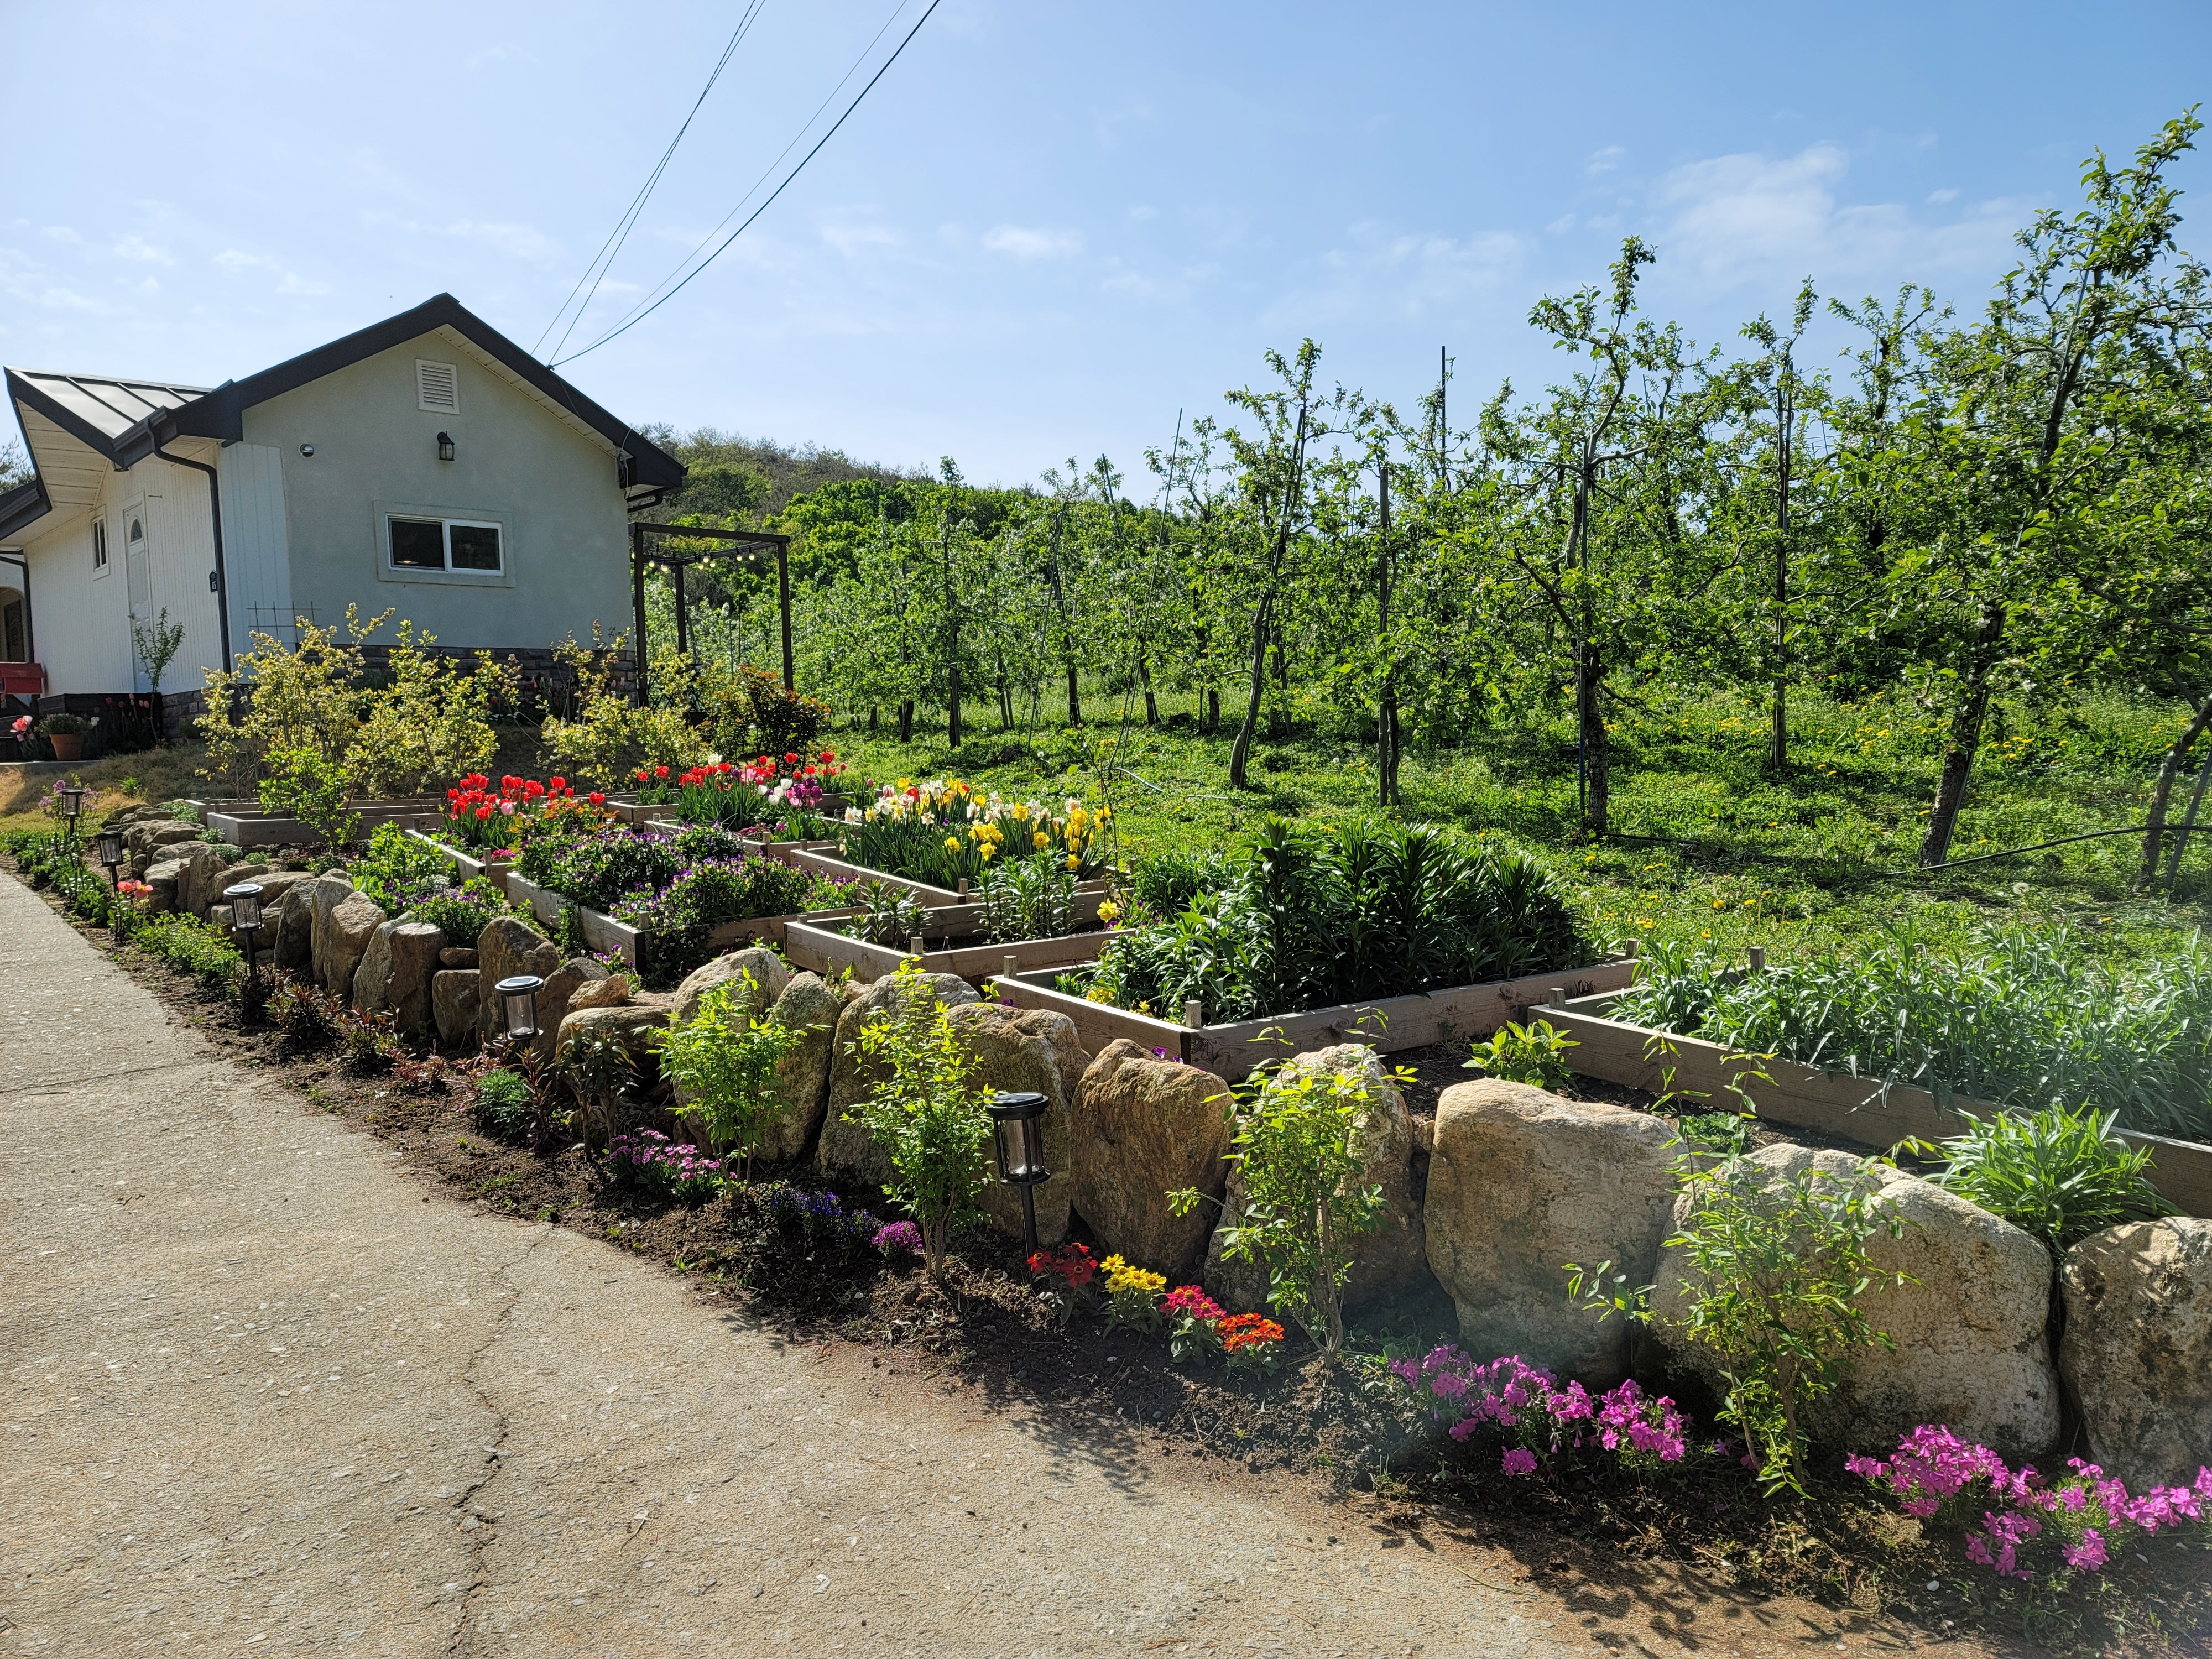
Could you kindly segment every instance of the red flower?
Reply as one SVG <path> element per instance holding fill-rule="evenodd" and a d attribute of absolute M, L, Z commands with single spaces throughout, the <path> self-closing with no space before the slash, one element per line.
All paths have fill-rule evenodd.
<path fill-rule="evenodd" d="M 1219 1321 L 1214 1328 L 1222 1339 L 1224 1352 L 1282 1340 L 1285 1334 L 1284 1328 L 1279 1323 L 1255 1312 L 1231 1316 Z"/>
<path fill-rule="evenodd" d="M 590 804 L 594 806 L 604 805 L 605 799 L 605 794 L 602 792 L 594 791 L 590 793 L 587 798 Z"/>
<path fill-rule="evenodd" d="M 563 791 L 567 789 L 568 786 L 564 779 L 556 775 L 550 779 L 550 787 L 556 791 Z"/>
<path fill-rule="evenodd" d="M 665 778 L 670 775 L 671 768 L 665 764 L 658 764 L 654 769 L 654 777 L 659 778 Z"/>
<path fill-rule="evenodd" d="M 488 804 L 477 806 L 474 816 L 480 821 L 489 820 L 493 815 L 493 807 Z"/>

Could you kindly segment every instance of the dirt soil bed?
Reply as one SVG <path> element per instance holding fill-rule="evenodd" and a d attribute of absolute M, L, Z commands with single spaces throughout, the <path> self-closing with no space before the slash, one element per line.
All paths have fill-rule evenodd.
<path fill-rule="evenodd" d="M 1428 1533 L 1504 1551 L 1519 1565 L 1515 1576 L 1613 1611 L 1650 1599 L 1653 1574 L 1667 1583 L 1652 1628 L 1665 1632 L 1668 1595 L 1780 1596 L 1808 1600 L 1911 1645 L 1966 1637 L 2072 1651 L 2196 1652 L 2212 1620 L 2212 1551 L 2169 1549 L 2155 1578 L 2139 1577 L 2056 1607 L 1999 1588 L 1964 1563 L 1954 1540 L 1930 1540 L 1856 1480 L 1825 1481 L 1809 1502 L 1763 1500 L 1745 1471 L 1701 1447 L 1679 1471 L 1650 1480 L 1573 1476 L 1557 1484 L 1502 1477 L 1494 1445 L 1451 1443 L 1419 1416 L 1374 1355 L 1415 1353 L 1456 1336 L 1449 1300 L 1434 1289 L 1354 1329 L 1352 1362 L 1291 1365 L 1276 1378 L 1243 1379 L 1173 1365 L 1162 1338 L 1104 1330 L 1087 1316 L 1062 1327 L 1030 1284 L 1017 1245 L 984 1226 L 961 1234 L 943 1287 L 902 1255 L 890 1263 L 846 1231 L 805 1223 L 746 1194 L 687 1206 L 615 1181 L 579 1146 L 544 1158 L 489 1134 L 472 1114 L 474 1065 L 430 1058 L 366 1074 L 348 1069 L 333 1053 L 304 1053 L 268 1024 L 247 1024 L 224 994 L 81 924 L 80 930 L 237 1063 L 276 1073 L 316 1107 L 400 1150 L 409 1168 L 495 1209 L 599 1235 L 689 1276 L 702 1295 L 740 1297 L 793 1339 L 860 1345 L 890 1372 L 957 1381 L 992 1396 L 1018 1395 L 1146 1439 L 1200 1479 L 1236 1480 L 1248 1472 L 1288 1471 L 1311 1476 L 1361 1525 L 1422 1548 Z M 1463 1043 L 1388 1055 L 1415 1073 L 1407 1105 L 1431 1117 L 1441 1090 L 1468 1079 Z M 812 1170 L 759 1168 L 755 1188 L 820 1193 Z M 1578 1093 L 1648 1109 L 1637 1091 L 1577 1079 Z"/>

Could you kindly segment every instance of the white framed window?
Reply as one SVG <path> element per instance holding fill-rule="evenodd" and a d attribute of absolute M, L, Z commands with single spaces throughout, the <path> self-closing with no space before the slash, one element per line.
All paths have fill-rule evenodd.
<path fill-rule="evenodd" d="M 446 414 L 460 413 L 458 388 L 458 371 L 455 364 L 418 359 L 415 362 L 418 394 L 418 409 L 422 411 Z"/>
<path fill-rule="evenodd" d="M 390 571 L 400 576 L 419 571 L 496 577 L 505 574 L 504 526 L 491 521 L 421 516 L 396 513 L 386 515 L 386 550 Z"/>
<path fill-rule="evenodd" d="M 104 516 L 95 516 L 91 522 L 93 575 L 96 578 L 106 576 L 109 568 L 109 556 L 106 524 Z"/>

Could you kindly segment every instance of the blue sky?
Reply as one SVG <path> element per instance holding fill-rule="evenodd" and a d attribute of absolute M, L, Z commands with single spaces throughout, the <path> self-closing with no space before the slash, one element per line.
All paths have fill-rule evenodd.
<path fill-rule="evenodd" d="M 809 170 L 720 261 L 641 325 L 563 370 L 626 419 L 715 426 L 910 465 L 952 453 L 974 480 L 1012 483 L 1102 452 L 1141 477 L 1141 451 L 1261 370 L 1261 349 L 1320 340 L 1325 374 L 1407 404 L 1432 380 L 1439 344 L 1455 356 L 1455 412 L 1471 414 L 1504 374 L 1535 386 L 1553 368 L 1524 319 L 1534 298 L 1598 279 L 1628 230 L 1657 246 L 1650 302 L 1707 341 L 1787 304 L 1802 276 L 1850 297 L 1921 280 L 1971 307 L 2007 265 L 2011 231 L 2039 205 L 2069 205 L 2088 149 L 2128 150 L 2212 85 L 2212 7 L 2197 4 L 1851 6 L 1062 4 L 949 0 Z M 10 149 L 0 186 L 0 358 L 12 364 L 213 381 L 246 374 L 447 289 L 527 346 L 537 339 L 674 131 L 735 23 L 738 5 L 234 3 L 214 10 L 100 4 L 7 9 Z M 591 340 L 699 242 L 793 137 L 892 14 L 892 0 L 767 0 L 569 345 Z M 2198 194 L 2212 188 L 2212 159 L 2196 155 L 2179 174 Z M 906 0 L 878 57 L 927 3 Z"/>

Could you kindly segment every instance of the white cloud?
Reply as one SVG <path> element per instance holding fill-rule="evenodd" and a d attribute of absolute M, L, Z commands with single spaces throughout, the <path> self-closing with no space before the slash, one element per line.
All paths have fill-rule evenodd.
<path fill-rule="evenodd" d="M 40 234 L 49 240 L 70 244 L 81 244 L 83 239 L 76 230 L 70 227 L 59 225 L 44 227 Z"/>
<path fill-rule="evenodd" d="M 1938 205 L 1949 203 L 1960 197 L 1960 191 L 1955 187 L 1946 187 L 1931 192 L 1926 199 L 1929 204 Z"/>
<path fill-rule="evenodd" d="M 478 242 L 513 258 L 538 264 L 549 264 L 560 252 L 559 243 L 529 225 L 501 222 L 488 222 L 463 220 L 444 227 L 442 234 L 456 239 Z"/>
<path fill-rule="evenodd" d="M 1080 252 L 1084 242 L 1077 232 L 1000 225 L 985 233 L 981 244 L 986 249 L 1025 261 L 1045 258 L 1070 257 Z"/>
<path fill-rule="evenodd" d="M 1662 221 L 1656 237 L 1663 280 L 1686 271 L 1711 286 L 1815 273 L 1829 283 L 1864 272 L 1904 269 L 1932 276 L 1953 269 L 1985 269 L 1997 258 L 2025 208 L 2010 199 L 1975 204 L 1945 221 L 1926 218 L 1899 203 L 1850 204 L 1838 199 L 1851 160 L 1843 147 L 1824 140 L 1783 159 L 1741 153 L 1685 164 L 1664 175 L 1652 198 Z"/>
<path fill-rule="evenodd" d="M 1380 307 L 1411 316 L 1499 290 L 1518 273 L 1528 247 L 1528 240 L 1515 233 L 1486 230 L 1456 238 L 1437 234 L 1393 232 L 1380 225 L 1364 223 L 1350 226 L 1346 240 L 1310 264 L 1305 279 L 1279 296 L 1261 316 L 1266 325 L 1303 328 Z"/>
<path fill-rule="evenodd" d="M 136 234 L 127 234 L 114 244 L 112 250 L 118 257 L 143 262 L 167 265 L 174 264 L 173 257 L 167 248 L 149 243 Z"/>
<path fill-rule="evenodd" d="M 872 248 L 896 246 L 900 238 L 891 230 L 879 223 L 830 224 L 822 227 L 819 233 L 823 240 L 839 252 L 849 258 Z"/>
<path fill-rule="evenodd" d="M 311 283 L 264 255 L 252 254 L 230 247 L 214 256 L 214 263 L 222 269 L 236 274 L 255 270 L 265 270 L 278 277 L 275 291 L 282 295 L 324 295 L 332 292 L 331 285 Z"/>
<path fill-rule="evenodd" d="M 1608 145 L 1592 153 L 1585 161 L 1584 173 L 1594 176 L 1613 171 L 1627 152 L 1620 145 Z"/>
<path fill-rule="evenodd" d="M 1549 222 L 1543 228 L 1547 234 L 1559 234 L 1571 229 L 1577 222 L 1577 216 L 1571 211 Z"/>

